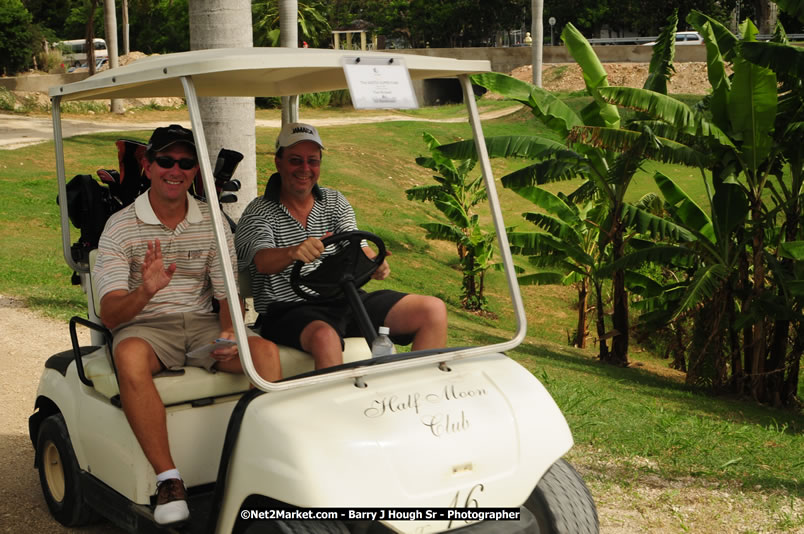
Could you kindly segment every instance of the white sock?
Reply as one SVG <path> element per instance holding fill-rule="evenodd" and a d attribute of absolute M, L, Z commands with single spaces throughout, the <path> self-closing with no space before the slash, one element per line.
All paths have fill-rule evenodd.
<path fill-rule="evenodd" d="M 179 473 L 178 469 L 174 468 L 174 469 L 167 470 L 157 474 L 157 485 L 167 480 L 172 479 L 177 479 L 182 480 Z"/>

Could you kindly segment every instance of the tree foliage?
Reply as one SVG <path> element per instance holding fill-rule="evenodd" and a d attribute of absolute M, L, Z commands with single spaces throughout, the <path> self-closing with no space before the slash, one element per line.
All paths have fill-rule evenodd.
<path fill-rule="evenodd" d="M 545 18 L 552 16 L 556 18 L 557 25 L 560 29 L 570 22 L 587 37 L 609 37 L 608 33 L 601 35 L 601 28 L 608 27 L 612 32 L 612 36 L 616 36 L 625 31 L 636 32 L 640 35 L 648 36 L 657 35 L 668 19 L 676 11 L 680 20 L 684 21 L 689 13 L 694 10 L 704 12 L 724 23 L 728 22 L 738 0 L 677 0 L 672 2 L 662 1 L 647 2 L 636 0 L 545 0 L 544 9 Z M 687 26 L 679 29 L 689 29 Z"/>
<path fill-rule="evenodd" d="M 14 74 L 26 68 L 31 64 L 33 52 L 32 33 L 31 25 L 32 17 L 20 0 L 0 0 L 0 69 L 5 74 Z"/>
<path fill-rule="evenodd" d="M 331 27 L 326 18 L 326 4 L 318 0 L 298 2 L 298 34 L 300 40 L 306 42 L 312 47 L 325 47 L 331 38 Z M 279 46 L 280 40 L 280 25 L 279 0 L 266 0 L 268 1 L 252 2 L 252 6 L 254 33 L 254 46 Z"/>

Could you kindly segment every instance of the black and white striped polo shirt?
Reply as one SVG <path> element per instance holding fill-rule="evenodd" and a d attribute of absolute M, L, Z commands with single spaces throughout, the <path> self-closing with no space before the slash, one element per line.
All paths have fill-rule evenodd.
<path fill-rule="evenodd" d="M 286 302 L 303 300 L 291 289 L 290 280 L 292 264 L 279 273 L 271 275 L 258 273 L 253 261 L 257 252 L 263 249 L 295 246 L 310 237 L 320 238 L 329 233 L 334 234 L 357 230 L 355 215 L 352 207 L 343 195 L 335 190 L 313 186 L 314 204 L 307 221 L 307 228 L 294 218 L 279 200 L 281 177 L 276 172 L 269 180 L 264 195 L 253 200 L 245 209 L 237 225 L 235 236 L 235 243 L 240 271 L 249 270 L 255 309 L 262 314 L 272 302 Z M 303 272 L 317 266 L 320 259 L 305 266 Z M 322 258 L 335 251 L 334 247 L 326 250 Z"/>

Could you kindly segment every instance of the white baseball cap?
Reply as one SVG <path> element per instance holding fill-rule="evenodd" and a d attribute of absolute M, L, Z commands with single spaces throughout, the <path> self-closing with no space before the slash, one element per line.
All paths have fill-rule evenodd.
<path fill-rule="evenodd" d="M 310 141 L 315 142 L 322 150 L 324 147 L 317 130 L 313 125 L 302 123 L 287 123 L 281 130 L 276 142 L 276 149 L 289 147 L 303 141 Z"/>

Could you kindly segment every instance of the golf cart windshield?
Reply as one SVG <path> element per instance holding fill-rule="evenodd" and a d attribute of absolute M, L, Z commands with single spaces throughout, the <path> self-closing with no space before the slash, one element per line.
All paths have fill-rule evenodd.
<path fill-rule="evenodd" d="M 267 391 L 350 377 L 357 378 L 394 367 L 403 367 L 430 362 L 435 363 L 513 349 L 525 336 L 525 317 L 494 183 L 469 76 L 490 70 L 490 62 L 412 55 L 396 55 L 387 53 L 309 49 L 249 48 L 203 50 L 150 57 L 120 68 L 105 71 L 79 82 L 51 88 L 50 95 L 53 100 L 53 121 L 60 199 L 66 199 L 66 176 L 61 125 L 60 104 L 62 100 L 170 97 L 185 97 L 195 139 L 206 198 L 215 198 L 214 180 L 198 104 L 198 96 L 286 96 L 348 88 L 343 66 L 359 58 L 367 62 L 395 62 L 405 65 L 412 81 L 439 78 L 458 78 L 461 84 L 484 180 L 517 322 L 517 329 L 512 340 L 490 346 L 424 352 L 416 359 L 406 355 L 337 368 L 333 372 L 319 373 L 280 383 L 267 382 L 256 373 L 246 342 L 246 326 L 239 314 L 232 314 L 244 370 L 255 386 Z M 87 273 L 90 266 L 74 262 L 72 257 L 67 202 L 60 202 L 63 250 L 68 265 L 79 273 Z M 229 254 L 221 253 L 219 257 L 222 263 L 229 302 L 237 302 L 238 290 Z M 210 204 L 218 251 L 226 250 L 227 245 L 222 230 L 222 216 L 217 201 Z"/>

